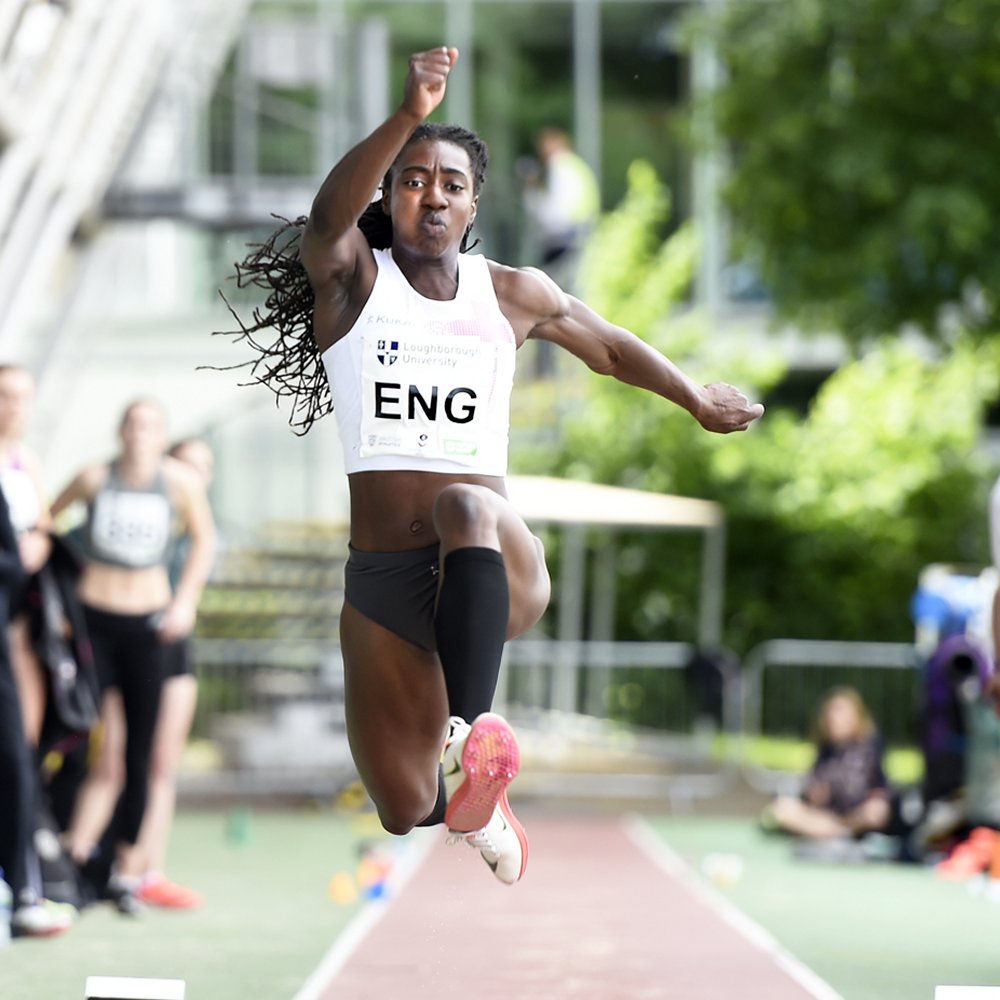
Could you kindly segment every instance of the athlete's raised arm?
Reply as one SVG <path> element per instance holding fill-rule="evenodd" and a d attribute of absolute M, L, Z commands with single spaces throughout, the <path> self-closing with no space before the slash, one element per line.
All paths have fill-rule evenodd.
<path fill-rule="evenodd" d="M 458 49 L 440 47 L 411 56 L 402 102 L 395 112 L 366 138 L 344 155 L 327 176 L 314 199 L 300 246 L 300 257 L 319 299 L 342 294 L 356 274 L 360 257 L 371 261 L 371 251 L 356 224 L 377 191 L 386 173 L 416 127 L 437 108 L 444 96 L 447 77 L 458 58 Z"/>

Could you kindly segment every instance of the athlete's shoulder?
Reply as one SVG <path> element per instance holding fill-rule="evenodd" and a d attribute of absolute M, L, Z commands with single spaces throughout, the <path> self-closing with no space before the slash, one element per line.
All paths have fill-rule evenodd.
<path fill-rule="evenodd" d="M 515 314 L 519 317 L 529 319 L 532 325 L 567 313 L 569 308 L 569 296 L 543 271 L 534 267 L 512 267 L 489 260 L 490 270 L 498 300 L 502 308 L 508 315 Z"/>
<path fill-rule="evenodd" d="M 565 294 L 547 273 L 536 267 L 526 266 L 515 267 L 488 260 L 491 276 L 498 295 L 505 294 L 513 296 L 522 301 L 543 301 L 558 302 Z"/>

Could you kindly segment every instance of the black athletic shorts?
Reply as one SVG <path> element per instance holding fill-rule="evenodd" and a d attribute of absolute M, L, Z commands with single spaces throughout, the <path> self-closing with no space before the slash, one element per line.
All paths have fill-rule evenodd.
<path fill-rule="evenodd" d="M 164 647 L 157 634 L 158 613 L 144 614 L 123 614 L 83 605 L 84 613 L 101 692 L 113 687 L 122 689 L 127 685 L 148 685 L 154 682 L 158 690 L 163 678 L 164 663 L 163 654 Z"/>
<path fill-rule="evenodd" d="M 163 644 L 163 662 L 164 670 L 163 674 L 165 679 L 193 674 L 193 641 L 189 635 L 179 640 Z"/>
<path fill-rule="evenodd" d="M 425 650 L 433 652 L 437 649 L 434 627 L 434 618 L 439 576 L 439 544 L 424 548 L 397 552 L 363 552 L 349 545 L 349 557 L 345 567 L 345 600 L 366 617 L 404 639 Z"/>

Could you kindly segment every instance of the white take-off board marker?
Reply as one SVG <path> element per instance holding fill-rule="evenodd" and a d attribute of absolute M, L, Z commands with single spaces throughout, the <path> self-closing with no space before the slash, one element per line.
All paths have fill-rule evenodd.
<path fill-rule="evenodd" d="M 1000 1000 L 1000 986 L 973 986 L 941 985 L 936 987 L 934 1000 Z"/>
<path fill-rule="evenodd" d="M 176 979 L 163 979 L 91 976 L 86 979 L 85 1000 L 185 1000 L 185 981 Z"/>

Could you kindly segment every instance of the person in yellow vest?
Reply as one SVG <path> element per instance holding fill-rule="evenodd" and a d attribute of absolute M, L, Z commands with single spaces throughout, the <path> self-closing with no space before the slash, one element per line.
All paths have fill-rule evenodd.
<path fill-rule="evenodd" d="M 587 238 L 598 221 L 601 206 L 600 191 L 596 175 L 584 158 L 575 150 L 568 134 L 560 128 L 548 126 L 540 130 L 536 138 L 537 160 L 527 158 L 519 161 L 517 168 L 524 186 L 524 202 L 528 217 L 529 253 L 535 263 L 561 287 L 572 293 L 577 293 L 577 276 L 580 259 Z M 534 370 L 537 376 L 544 377 L 554 373 L 555 356 L 551 342 L 539 342 L 535 348 Z"/>
<path fill-rule="evenodd" d="M 555 127 L 544 127 L 537 135 L 536 148 L 541 169 L 536 176 L 526 175 L 525 201 L 536 232 L 541 267 L 555 280 L 572 290 L 577 260 L 586 238 L 597 221 L 601 206 L 600 191 L 595 173 L 581 155 L 576 152 L 567 132 Z"/>

